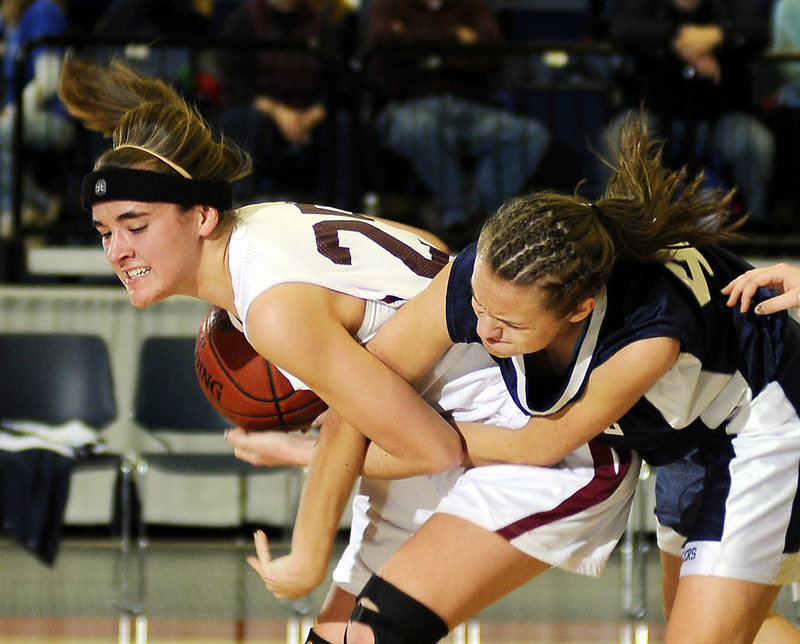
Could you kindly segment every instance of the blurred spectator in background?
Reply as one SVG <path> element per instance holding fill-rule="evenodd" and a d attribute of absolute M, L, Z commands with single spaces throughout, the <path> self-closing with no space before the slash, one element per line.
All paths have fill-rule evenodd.
<path fill-rule="evenodd" d="M 777 86 L 768 118 L 773 130 L 777 135 L 775 189 L 777 214 L 782 217 L 796 229 L 800 226 L 800 166 L 800 150 L 797 145 L 800 140 L 800 0 L 776 0 L 771 17 L 771 50 L 778 54 L 796 54 L 796 60 L 782 60 L 777 63 Z"/>
<path fill-rule="evenodd" d="M 691 170 L 704 169 L 710 182 L 737 186 L 744 209 L 750 213 L 749 230 L 768 229 L 773 223 L 769 215 L 769 199 L 774 171 L 775 139 L 769 127 L 753 113 L 749 64 L 767 47 L 769 24 L 754 0 L 620 0 L 615 7 L 610 26 L 611 41 L 631 57 L 632 71 L 625 80 L 625 111 L 644 106 L 651 128 L 666 139 L 665 162 L 673 167 L 688 165 Z M 609 138 L 615 145 L 618 141 L 624 114 L 619 114 L 609 125 Z M 601 141 L 601 147 L 608 159 L 608 141 Z"/>
<path fill-rule="evenodd" d="M 326 196 L 329 166 L 332 161 L 332 106 L 335 102 L 335 92 L 342 90 L 344 64 L 338 30 L 344 18 L 334 19 L 332 5 L 314 0 L 247 0 L 231 13 L 221 33 L 221 38 L 235 40 L 246 45 L 243 49 L 222 51 L 217 65 L 221 90 L 220 128 L 230 138 L 250 152 L 254 163 L 254 173 L 233 187 L 238 201 L 255 196 L 303 198 Z M 290 43 L 303 44 L 295 49 Z"/>
<path fill-rule="evenodd" d="M 370 70 L 370 80 L 378 110 L 377 129 L 382 144 L 409 160 L 419 178 L 435 197 L 441 228 L 436 232 L 456 249 L 475 239 L 484 218 L 505 200 L 525 187 L 548 148 L 551 137 L 545 126 L 535 119 L 515 114 L 504 106 L 492 104 L 492 79 L 498 69 L 497 59 L 488 54 L 458 52 L 453 54 L 386 50 L 378 53 Z M 369 5 L 367 43 L 371 47 L 398 42 L 465 45 L 501 43 L 502 35 L 491 8 L 485 0 L 375 0 Z"/>
<path fill-rule="evenodd" d="M 800 110 L 800 0 L 776 0 L 771 17 L 771 50 L 776 53 L 797 54 L 797 60 L 789 60 L 781 61 L 778 65 L 780 81 L 776 100 L 778 105 L 783 105 Z"/>
<path fill-rule="evenodd" d="M 64 49 L 52 46 L 35 47 L 25 63 L 21 80 L 14 77 L 18 53 L 30 42 L 40 37 L 68 35 L 71 29 L 59 0 L 0 0 L 0 20 L 3 30 L 3 82 L 4 92 L 0 122 L 0 236 L 10 236 L 13 227 L 14 149 L 16 114 L 15 92 L 21 88 L 23 119 L 23 145 L 27 151 L 62 151 L 68 149 L 74 138 L 76 123 L 68 116 L 56 95 Z M 25 225 L 45 227 L 57 217 L 61 208 L 61 199 L 40 186 L 34 177 L 33 168 L 22 165 L 22 220 Z"/>
<path fill-rule="evenodd" d="M 93 33 L 104 36 L 154 38 L 165 35 L 200 36 L 208 33 L 214 6 L 214 0 L 114 0 L 94 24 Z"/>
<path fill-rule="evenodd" d="M 114 0 L 93 24 L 92 34 L 99 37 L 100 47 L 95 48 L 96 54 L 102 61 L 116 55 L 124 56 L 127 62 L 146 75 L 163 79 L 175 85 L 178 90 L 194 99 L 198 83 L 202 85 L 205 77 L 198 78 L 199 71 L 209 66 L 207 52 L 202 49 L 162 45 L 164 39 L 202 40 L 213 36 L 218 0 Z M 102 38 L 130 39 L 132 43 L 103 47 Z M 200 103 L 206 97 L 199 97 Z"/>

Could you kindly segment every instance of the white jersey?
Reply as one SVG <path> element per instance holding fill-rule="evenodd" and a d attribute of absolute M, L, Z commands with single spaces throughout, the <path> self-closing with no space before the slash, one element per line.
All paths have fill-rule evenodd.
<path fill-rule="evenodd" d="M 230 238 L 228 263 L 232 278 L 235 305 L 241 319 L 239 324 L 247 337 L 247 313 L 253 301 L 272 287 L 286 283 L 313 284 L 363 299 L 367 305 L 363 323 L 357 334 L 361 342 L 367 342 L 392 312 L 427 286 L 432 278 L 450 260 L 447 254 L 433 247 L 412 232 L 331 207 L 280 202 L 246 206 L 237 211 L 240 219 Z M 308 387 L 288 372 L 281 370 L 297 390 Z"/>
<path fill-rule="evenodd" d="M 314 284 L 336 291 L 396 308 L 422 290 L 447 262 L 449 257 L 411 232 L 334 208 L 288 203 L 268 203 L 248 206 L 239 210 L 241 219 L 231 236 L 229 248 L 229 265 L 232 275 L 236 309 L 239 313 L 247 334 L 246 314 L 254 299 L 276 285 L 293 282 Z"/>

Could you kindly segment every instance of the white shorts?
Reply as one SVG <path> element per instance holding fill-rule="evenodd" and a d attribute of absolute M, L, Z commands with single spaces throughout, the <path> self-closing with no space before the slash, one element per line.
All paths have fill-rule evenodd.
<path fill-rule="evenodd" d="M 495 465 L 395 481 L 363 479 L 354 501 L 349 543 L 333 574 L 334 583 L 356 596 L 372 574 L 436 511 L 455 515 L 503 535 L 511 544 L 533 557 L 569 571 L 592 576 L 599 575 L 625 528 L 639 473 L 639 457 L 620 459 L 614 451 L 602 445 L 582 446 L 555 467 Z M 459 354 L 457 361 L 448 363 L 446 377 L 427 381 L 445 383 L 441 389 L 427 387 L 425 397 L 436 390 L 441 407 L 452 410 L 453 418 L 515 428 L 522 426 L 529 418 L 512 402 L 497 367 L 480 347 Z M 454 376 L 454 371 L 467 365 L 469 372 Z M 455 345 L 460 350 L 477 345 Z M 449 353 L 440 365 L 455 357 Z M 483 367 L 474 368 L 479 361 L 484 361 Z"/>
<path fill-rule="evenodd" d="M 692 476 L 674 477 L 661 485 L 670 498 L 657 498 L 656 503 L 663 506 L 662 517 L 675 515 L 668 506 L 678 498 L 684 499 L 678 511 L 681 521 L 676 525 L 659 525 L 657 535 L 660 550 L 683 557 L 681 576 L 696 575 L 724 577 L 771 585 L 783 585 L 800 579 L 800 556 L 796 553 L 800 518 L 792 515 L 798 491 L 798 473 L 800 469 L 800 419 L 777 383 L 770 383 L 732 423 L 738 433 L 716 450 L 714 462 L 706 466 L 714 469 L 709 483 Z M 676 481 L 682 481 L 687 491 L 676 490 Z M 664 471 L 670 477 L 669 465 Z"/>
<path fill-rule="evenodd" d="M 502 536 L 521 551 L 541 561 L 570 572 L 595 577 L 600 575 L 627 525 L 630 507 L 639 477 L 640 461 L 636 455 L 622 457 L 614 450 L 597 442 L 579 448 L 554 467 L 538 467 L 506 464 L 474 468 L 464 473 L 440 503 L 436 511 L 461 517 Z"/>

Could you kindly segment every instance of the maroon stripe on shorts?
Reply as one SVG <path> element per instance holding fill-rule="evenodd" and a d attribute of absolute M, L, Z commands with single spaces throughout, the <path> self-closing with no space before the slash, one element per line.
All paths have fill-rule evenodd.
<path fill-rule="evenodd" d="M 591 440 L 588 444 L 594 463 L 594 476 L 590 482 L 553 509 L 524 517 L 495 531 L 501 536 L 509 540 L 536 528 L 576 514 L 609 498 L 616 490 L 623 480 L 631 465 L 630 455 L 626 452 L 618 452 L 620 457 L 619 468 L 615 467 L 612 448 Z"/>

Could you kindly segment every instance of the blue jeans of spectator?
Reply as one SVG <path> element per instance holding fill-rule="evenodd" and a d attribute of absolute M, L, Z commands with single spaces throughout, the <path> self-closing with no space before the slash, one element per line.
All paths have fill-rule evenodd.
<path fill-rule="evenodd" d="M 476 211 L 492 212 L 505 200 L 520 191 L 533 174 L 545 153 L 552 137 L 545 126 L 533 118 L 517 115 L 509 111 L 447 95 L 440 95 L 389 103 L 378 116 L 377 125 L 382 144 L 407 158 L 421 180 L 434 196 L 441 216 L 441 223 L 445 227 L 461 222 Z M 474 168 L 465 173 L 464 159 L 474 160 Z"/>

